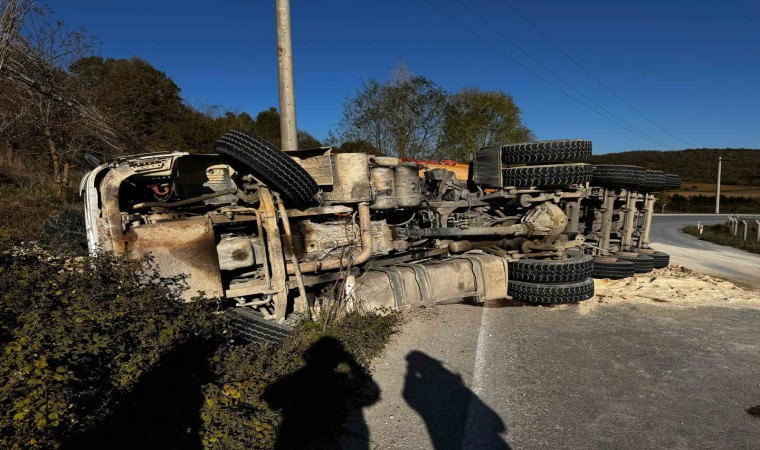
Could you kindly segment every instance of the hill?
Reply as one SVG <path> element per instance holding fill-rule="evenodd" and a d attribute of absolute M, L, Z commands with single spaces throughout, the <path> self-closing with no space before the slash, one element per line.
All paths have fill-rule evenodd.
<path fill-rule="evenodd" d="M 631 151 L 592 156 L 587 162 L 598 164 L 616 164 L 641 166 L 648 169 L 659 170 L 679 174 L 684 182 L 699 183 L 715 183 L 717 172 L 718 156 L 723 157 L 722 170 L 722 185 L 760 186 L 760 149 L 688 149 L 677 151 L 657 151 L 645 150 Z"/>

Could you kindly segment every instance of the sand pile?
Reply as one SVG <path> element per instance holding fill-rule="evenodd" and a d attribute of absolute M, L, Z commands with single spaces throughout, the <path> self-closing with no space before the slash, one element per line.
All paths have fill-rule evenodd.
<path fill-rule="evenodd" d="M 721 306 L 743 308 L 760 308 L 760 291 L 745 290 L 728 281 L 719 279 L 678 266 L 672 266 L 662 269 L 657 269 L 652 272 L 621 280 L 595 280 L 595 297 L 576 305 L 583 313 L 605 304 L 624 304 L 639 303 L 659 305 L 665 307 Z"/>

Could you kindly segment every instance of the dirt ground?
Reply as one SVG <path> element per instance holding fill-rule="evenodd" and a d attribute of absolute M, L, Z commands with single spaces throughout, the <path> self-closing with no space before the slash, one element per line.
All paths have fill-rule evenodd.
<path fill-rule="evenodd" d="M 577 308 L 578 312 L 585 314 L 605 304 L 615 305 L 624 304 L 651 304 L 672 308 L 691 308 L 699 306 L 718 306 L 738 308 L 760 308 L 760 291 L 743 289 L 728 281 L 702 274 L 680 266 L 672 266 L 662 269 L 657 269 L 650 273 L 637 275 L 633 277 L 620 280 L 595 280 L 595 297 L 588 301 L 575 305 L 562 306 L 561 308 Z"/>

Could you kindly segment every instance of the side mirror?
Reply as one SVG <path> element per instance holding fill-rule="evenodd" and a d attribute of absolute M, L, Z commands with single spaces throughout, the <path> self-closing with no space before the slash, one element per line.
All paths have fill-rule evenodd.
<path fill-rule="evenodd" d="M 86 162 L 92 166 L 92 168 L 96 168 L 100 166 L 102 163 L 99 158 L 91 154 L 87 153 L 84 154 L 84 160 L 85 158 Z"/>

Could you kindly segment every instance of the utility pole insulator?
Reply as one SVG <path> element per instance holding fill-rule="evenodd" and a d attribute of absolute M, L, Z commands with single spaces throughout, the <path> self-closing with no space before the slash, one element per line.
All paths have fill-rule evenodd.
<path fill-rule="evenodd" d="M 290 151 L 298 149 L 297 132 L 292 54 L 290 10 L 289 0 L 276 0 L 276 17 L 279 91 L 281 142 L 281 150 Z"/>

